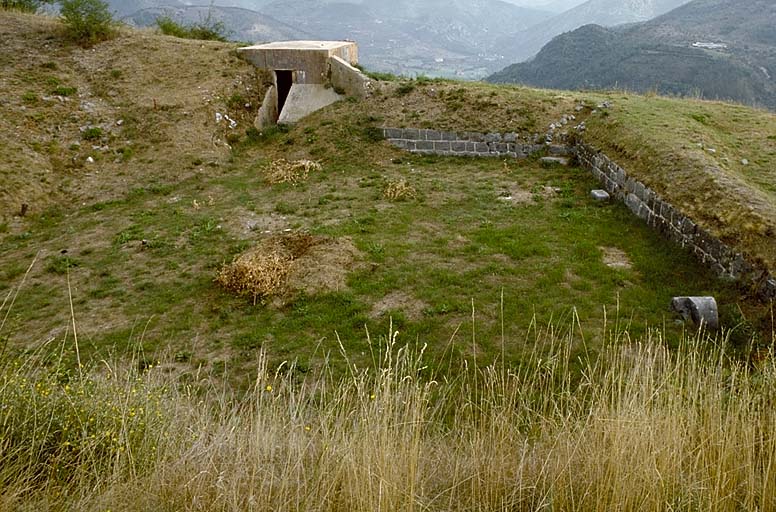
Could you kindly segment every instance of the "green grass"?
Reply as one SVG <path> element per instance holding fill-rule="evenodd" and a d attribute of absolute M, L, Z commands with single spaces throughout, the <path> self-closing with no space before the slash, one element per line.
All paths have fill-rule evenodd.
<path fill-rule="evenodd" d="M 738 303 L 737 290 L 700 272 L 689 254 L 661 239 L 618 204 L 600 205 L 587 197 L 595 183 L 583 169 L 558 167 L 545 168 L 533 162 L 409 156 L 372 139 L 369 119 L 346 119 L 335 128 L 324 113 L 302 126 L 238 148 L 228 168 L 214 176 L 200 175 L 173 185 L 130 190 L 122 200 L 86 205 L 73 215 L 47 214 L 33 222 L 28 236 L 10 239 L 2 257 L 7 262 L 23 261 L 38 251 L 68 249 L 67 257 L 48 256 L 46 279 L 34 270 L 14 307 L 16 325 L 26 327 L 11 337 L 15 346 L 66 324 L 69 314 L 65 270 L 73 285 L 76 317 L 99 318 L 98 322 L 81 326 L 82 353 L 90 359 L 140 343 L 148 353 L 187 351 L 195 361 L 241 368 L 249 366 L 259 348 L 271 350 L 274 365 L 287 358 L 299 358 L 315 366 L 326 352 L 336 349 L 337 334 L 356 361 L 368 357 L 363 332 L 383 332 L 391 320 L 406 338 L 429 343 L 430 365 L 434 366 L 457 330 L 455 348 L 462 355 L 471 355 L 461 328 L 474 315 L 477 322 L 477 355 L 484 363 L 499 356 L 501 335 L 516 339 L 531 324 L 567 323 L 576 314 L 585 336 L 600 336 L 605 311 L 625 322 L 634 337 L 658 326 L 677 336 L 685 327 L 676 325 L 667 307 L 673 294 L 715 295 L 723 305 Z M 333 237 L 350 237 L 363 254 L 343 290 L 311 296 L 300 295 L 281 306 L 259 305 L 229 295 L 213 283 L 218 268 L 262 237 L 266 228 L 276 233 L 288 229 Z M 297 185 L 268 185 L 260 173 L 267 161 L 291 146 L 318 155 L 325 167 Z M 383 197 L 386 182 L 402 180 L 417 190 L 417 197 L 394 202 Z M 631 269 L 610 269 L 602 263 L 602 247 L 624 250 L 633 265 Z M 518 343 L 509 349 L 508 361 L 518 364 L 532 347 Z M 244 386 L 251 378 L 235 370 L 228 375 Z M 527 194 L 527 200 L 513 204 L 498 197 Z M 344 135 L 362 139 L 359 146 L 340 144 Z M 396 297 L 395 303 L 381 304 L 384 297 Z M 501 326 L 501 311 L 511 321 Z M 15 283 L 8 279 L 0 293 Z"/>

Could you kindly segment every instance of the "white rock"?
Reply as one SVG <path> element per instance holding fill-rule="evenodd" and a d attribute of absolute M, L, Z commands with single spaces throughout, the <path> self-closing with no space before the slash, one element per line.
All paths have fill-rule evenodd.
<path fill-rule="evenodd" d="M 749 164 L 749 163 L 748 159 L 745 158 L 741 160 L 741 164 L 745 166 Z"/>
<path fill-rule="evenodd" d="M 90 164 L 95 162 L 96 161 L 92 158 L 94 157 L 89 156 L 86 160 L 87 163 L 91 163 Z"/>

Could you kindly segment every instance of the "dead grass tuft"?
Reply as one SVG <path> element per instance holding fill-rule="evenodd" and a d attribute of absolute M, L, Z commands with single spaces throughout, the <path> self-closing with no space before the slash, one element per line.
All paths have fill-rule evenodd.
<path fill-rule="evenodd" d="M 262 241 L 255 247 L 236 257 L 233 262 L 223 266 L 216 278 L 216 282 L 227 290 L 239 296 L 248 297 L 252 300 L 254 305 L 269 298 L 280 297 L 299 291 L 312 294 L 344 288 L 346 273 L 357 256 L 357 251 L 349 239 L 333 239 L 305 234 L 289 234 L 270 237 Z"/>
<path fill-rule="evenodd" d="M 322 167 L 320 163 L 309 160 L 288 161 L 284 159 L 279 159 L 271 162 L 265 173 L 266 179 L 270 184 L 287 183 L 296 184 L 306 180 L 310 172 L 321 171 Z"/>
<path fill-rule="evenodd" d="M 384 198 L 393 201 L 399 201 L 411 199 L 415 199 L 417 196 L 417 192 L 415 188 L 408 184 L 408 182 L 404 179 L 398 179 L 400 180 L 389 181 L 383 193 Z"/>

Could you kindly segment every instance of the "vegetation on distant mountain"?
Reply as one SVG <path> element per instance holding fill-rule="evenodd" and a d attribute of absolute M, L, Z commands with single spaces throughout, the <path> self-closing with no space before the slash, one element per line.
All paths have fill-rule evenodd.
<path fill-rule="evenodd" d="M 636 91 L 738 101 L 746 104 L 776 108 L 776 30 L 776 4 L 765 0 L 724 1 L 720 0 L 696 0 L 667 14 L 646 23 L 612 29 L 589 25 L 555 38 L 531 61 L 510 66 L 488 78 L 490 82 L 513 83 L 564 89 L 604 89 L 619 88 Z"/>
<path fill-rule="evenodd" d="M 612 26 L 629 23 L 646 21 L 688 2 L 690 0 L 589 0 L 584 3 L 525 29 L 519 30 L 507 37 L 499 39 L 496 46 L 508 61 L 519 62 L 529 59 L 538 53 L 542 47 L 557 35 L 574 30 L 589 23 L 604 26 Z"/>
<path fill-rule="evenodd" d="M 223 42 L 227 41 L 228 33 L 222 21 L 213 21 L 211 12 L 204 20 L 189 25 L 185 25 L 174 20 L 169 16 L 161 16 L 156 19 L 156 25 L 163 34 L 181 38 L 192 39 L 219 41 Z"/>
<path fill-rule="evenodd" d="M 122 20 L 134 26 L 156 26 L 165 34 L 186 38 L 218 40 L 233 39 L 252 43 L 278 40 L 309 39 L 313 36 L 264 14 L 241 8 L 210 6 L 155 7 L 147 8 L 134 12 Z"/>
<path fill-rule="evenodd" d="M 55 0 L 0 0 L 0 9 L 7 10 L 15 10 L 23 12 L 36 12 L 45 4 L 51 3 Z"/>

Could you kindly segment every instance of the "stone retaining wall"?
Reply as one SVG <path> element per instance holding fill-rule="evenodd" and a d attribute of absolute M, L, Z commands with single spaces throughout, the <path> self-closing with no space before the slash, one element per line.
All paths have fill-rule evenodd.
<path fill-rule="evenodd" d="M 576 155 L 579 163 L 590 171 L 613 197 L 623 202 L 632 212 L 665 237 L 688 249 L 703 263 L 713 270 L 717 275 L 753 285 L 756 291 L 767 299 L 776 299 L 776 280 L 766 269 L 753 265 L 742 254 L 713 236 L 643 183 L 629 176 L 626 171 L 602 153 L 589 145 L 581 144 L 574 147 L 555 145 L 538 144 L 533 141 L 521 142 L 518 133 L 505 133 L 450 132 L 426 129 L 410 129 L 384 128 L 383 133 L 388 142 L 397 147 L 414 153 L 450 156 L 501 157 L 524 158 L 535 153 L 544 152 L 558 156 Z"/>
<path fill-rule="evenodd" d="M 605 155 L 589 145 L 579 144 L 576 148 L 577 158 L 581 165 L 589 169 L 611 195 L 624 203 L 633 213 L 667 238 L 690 250 L 699 260 L 713 270 L 719 276 L 752 283 L 760 294 L 770 299 L 776 299 L 776 281 L 765 269 L 754 267 L 742 254 L 709 233 L 643 183 L 629 176 L 627 172 Z"/>
<path fill-rule="evenodd" d="M 532 141 L 521 141 L 519 135 L 515 133 L 450 132 L 427 129 L 397 128 L 383 128 L 383 134 L 387 141 L 397 147 L 414 153 L 450 156 L 499 157 L 525 158 L 533 154 L 546 151 L 550 154 L 556 156 L 568 156 L 574 153 L 568 146 L 539 144 Z"/>

